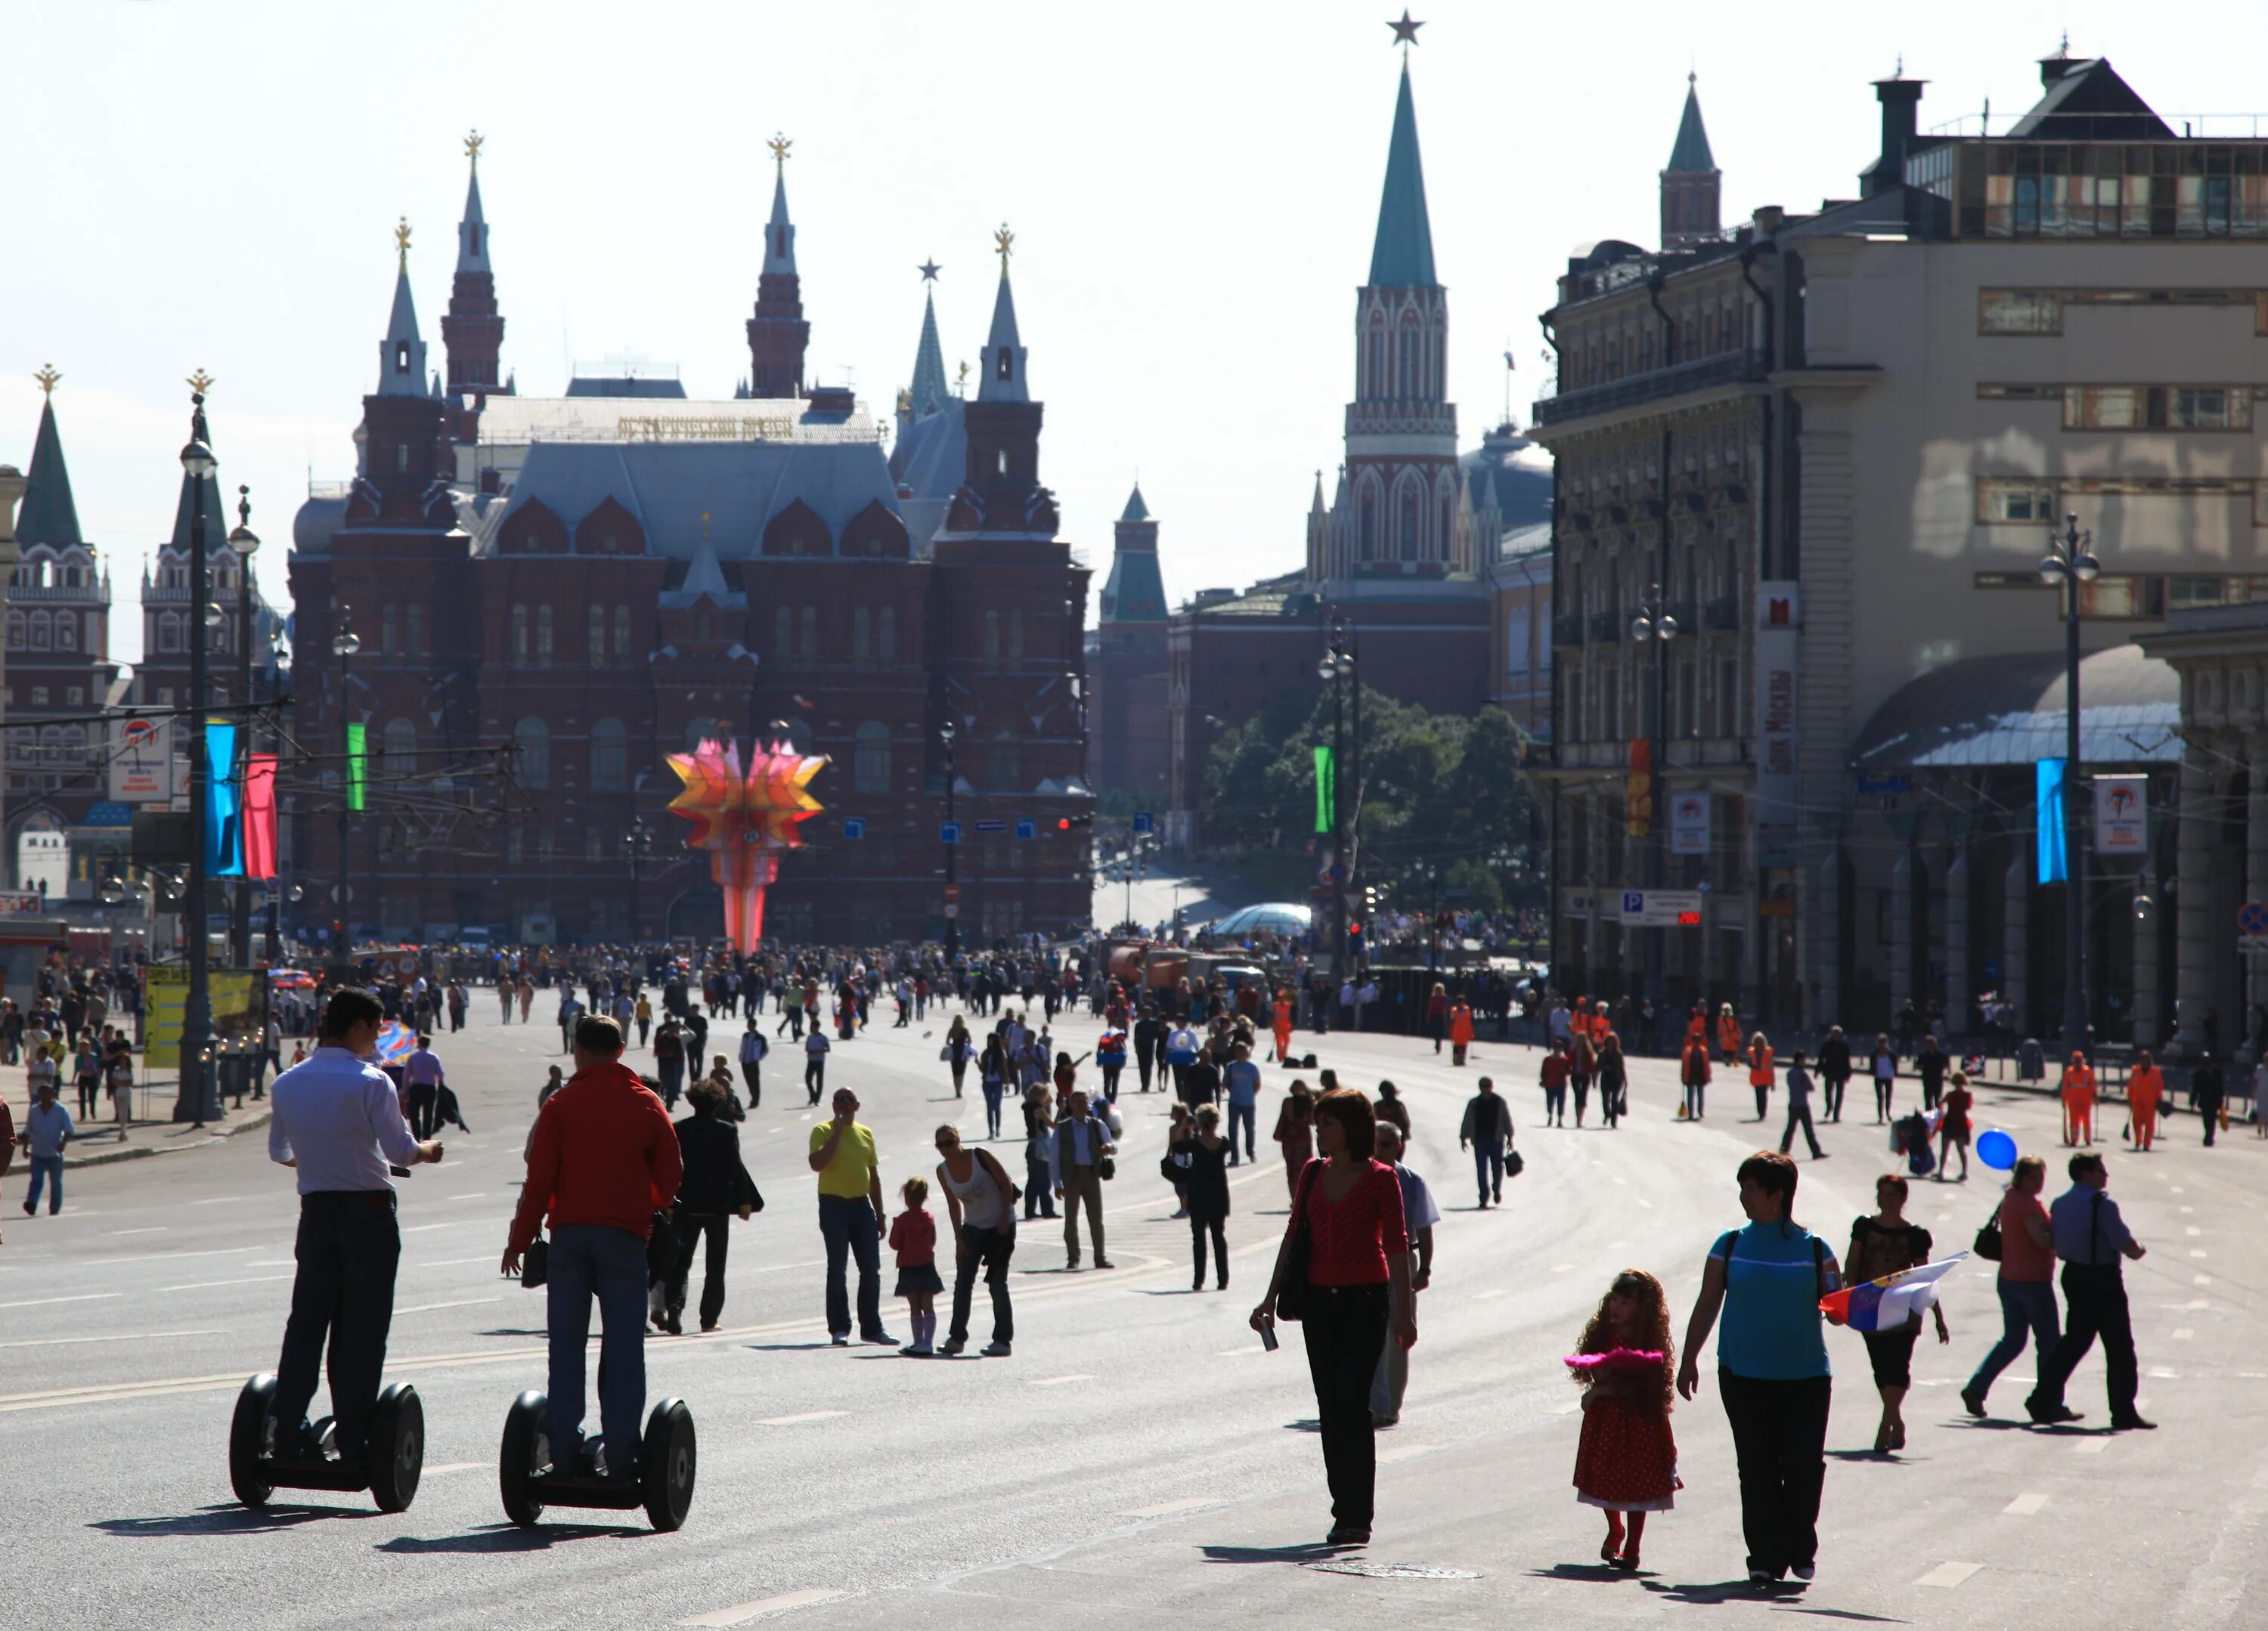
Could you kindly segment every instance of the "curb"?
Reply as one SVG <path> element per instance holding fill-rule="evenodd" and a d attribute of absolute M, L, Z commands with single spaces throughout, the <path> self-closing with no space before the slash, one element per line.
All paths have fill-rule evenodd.
<path fill-rule="evenodd" d="M 225 1129 L 199 1141 L 164 1146 L 147 1144 L 106 1148 L 89 1154 L 68 1156 L 67 1167 L 73 1171 L 225 1145 L 232 1136 L 265 1127 L 272 1118 L 272 1108 L 263 1108 L 230 1123 Z"/>

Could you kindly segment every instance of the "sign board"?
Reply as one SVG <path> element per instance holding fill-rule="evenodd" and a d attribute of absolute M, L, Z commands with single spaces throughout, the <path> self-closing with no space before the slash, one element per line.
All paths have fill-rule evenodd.
<path fill-rule="evenodd" d="M 107 795 L 112 801 L 131 804 L 164 804 L 173 797 L 173 722 L 170 716 L 129 716 L 112 723 Z"/>
<path fill-rule="evenodd" d="M 1625 889 L 1619 893 L 1619 921 L 1626 927 L 1679 926 L 1699 927 L 1705 898 L 1701 891 Z"/>
<path fill-rule="evenodd" d="M 2097 856 L 2145 857 L 2148 849 L 2148 806 L 2146 775 L 2096 775 L 2093 778 L 2095 805 L 2095 852 Z M 2268 932 L 2268 922 L 2263 922 L 2263 932 Z"/>
<path fill-rule="evenodd" d="M 1705 791 L 1689 791 L 1673 795 L 1670 799 L 1670 853 L 1674 855 L 1705 856 L 1709 853 L 1711 834 L 1711 797 Z"/>
<path fill-rule="evenodd" d="M 957 901 L 948 901 L 944 907 L 944 916 L 948 920 L 957 920 L 960 914 L 960 907 Z"/>
<path fill-rule="evenodd" d="M 146 1047 L 151 1070 L 179 1069 L 188 975 L 185 964 L 151 965 L 146 969 Z M 262 1037 L 266 1017 L 264 1004 L 265 971 L 217 969 L 209 971 L 208 983 L 213 1035 L 216 1040 Z"/>
<path fill-rule="evenodd" d="M 2268 902 L 2248 900 L 2240 906 L 2237 912 L 2237 925 L 2240 937 L 2268 936 Z"/>
<path fill-rule="evenodd" d="M 843 837 L 847 841 L 863 840 L 865 835 L 865 823 L 862 818 L 845 818 L 843 827 Z"/>
<path fill-rule="evenodd" d="M 1035 819 L 1027 818 L 1019 818 L 1014 824 L 1014 836 L 1018 841 L 1034 840 L 1036 836 L 1036 823 Z"/>
<path fill-rule="evenodd" d="M 975 831 L 980 834 L 1000 833 L 1007 831 L 1007 822 L 1004 819 L 978 819 L 974 825 Z"/>
<path fill-rule="evenodd" d="M 1144 811 L 1136 811 L 1131 816 L 1131 832 L 1136 834 L 1149 834 L 1154 832 L 1153 812 Z"/>
<path fill-rule="evenodd" d="M 1797 764 L 1800 610 L 1797 584 L 1790 579 L 1758 583 L 1755 639 L 1756 697 L 1754 706 L 1754 733 L 1756 744 L 1756 866 L 1766 868 L 1796 865 L 1799 797 Z"/>
<path fill-rule="evenodd" d="M 1902 795 L 1912 791 L 1911 777 L 1904 774 L 1893 774 L 1876 775 L 1859 773 L 1855 777 L 1855 791 L 1861 796 Z"/>
<path fill-rule="evenodd" d="M 1330 884 L 1343 885 L 1348 882 L 1351 875 L 1347 866 L 1341 863 L 1334 863 L 1327 870 L 1326 877 Z"/>
<path fill-rule="evenodd" d="M 37 917 L 42 915 L 46 898 L 36 891 L 0 892 L 0 918 L 23 916 Z"/>
<path fill-rule="evenodd" d="M 1560 891 L 1562 916 L 1579 918 L 1590 918 L 1596 909 L 1596 893 L 1588 889 L 1565 888 Z"/>
<path fill-rule="evenodd" d="M 961 888 L 957 883 L 947 883 L 944 888 L 944 898 L 948 902 L 957 902 L 961 895 Z"/>
<path fill-rule="evenodd" d="M 956 821 L 940 822 L 940 842 L 950 845 L 961 843 L 962 834 L 962 825 Z"/>

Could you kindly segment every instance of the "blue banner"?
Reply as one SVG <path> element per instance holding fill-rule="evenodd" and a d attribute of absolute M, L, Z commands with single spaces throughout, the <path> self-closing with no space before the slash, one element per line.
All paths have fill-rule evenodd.
<path fill-rule="evenodd" d="M 209 877 L 243 877 L 244 871 L 241 814 L 243 796 L 236 762 L 238 726 L 208 723 L 206 733 L 209 775 L 209 810 L 205 841 L 205 865 Z"/>
<path fill-rule="evenodd" d="M 2066 760 L 2043 759 L 2036 762 L 2036 794 L 2037 807 L 2036 881 L 2042 885 L 2065 881 L 2068 877 L 2065 807 Z"/>

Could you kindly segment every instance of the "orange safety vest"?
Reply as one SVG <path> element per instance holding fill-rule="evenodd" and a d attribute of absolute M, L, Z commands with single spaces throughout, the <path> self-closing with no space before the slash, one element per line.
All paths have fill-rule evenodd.
<path fill-rule="evenodd" d="M 1739 1023 L 1734 1017 L 1724 1016 L 1718 1021 L 1718 1037 L 1720 1051 L 1729 1054 L 1736 1054 L 1740 1050 L 1741 1038 Z"/>
<path fill-rule="evenodd" d="M 2059 1086 L 2066 1102 L 2074 1105 L 2091 1106 L 2096 1098 L 2096 1082 L 2090 1069 L 2083 1065 L 2066 1067 Z"/>
<path fill-rule="evenodd" d="M 1749 1082 L 1751 1086 L 1769 1086 L 1772 1084 L 1774 1052 L 1768 1044 L 1752 1051 L 1749 1057 Z"/>
<path fill-rule="evenodd" d="M 2137 1115 L 2146 1117 L 2154 1115 L 2163 1098 L 2164 1085 L 2162 1072 L 2153 1065 L 2134 1069 L 2130 1077 L 2127 1095 L 2131 1110 Z"/>
<path fill-rule="evenodd" d="M 1451 1011 L 1449 1035 L 1452 1041 L 1460 1045 L 1469 1045 L 1474 1039 L 1473 1016 L 1470 1007 L 1460 1002 Z"/>

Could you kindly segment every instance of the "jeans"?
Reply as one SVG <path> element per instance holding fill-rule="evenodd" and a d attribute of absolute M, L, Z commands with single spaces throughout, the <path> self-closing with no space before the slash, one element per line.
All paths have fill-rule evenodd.
<path fill-rule="evenodd" d="M 1791 1150 L 1797 1128 L 1800 1125 L 1814 1157 L 1818 1157 L 1822 1152 L 1816 1138 L 1808 1101 L 1791 1098 L 1788 1107 L 1786 1120 L 1779 1147 L 1781 1153 L 1786 1154 Z"/>
<path fill-rule="evenodd" d="M 1005 1084 L 1000 1079 L 987 1077 L 982 1083 L 983 1096 L 984 1099 L 988 1139 L 997 1139 L 1000 1132 Z"/>
<path fill-rule="evenodd" d="M 1228 1261 L 1225 1231 L 1225 1218 L 1221 1216 L 1200 1216 L 1193 1212 L 1189 1218 L 1192 1240 L 1194 1287 L 1201 1289 L 1205 1281 L 1206 1242 L 1209 1234 L 1211 1243 L 1218 1287 L 1225 1291 L 1228 1284 Z"/>
<path fill-rule="evenodd" d="M 1505 1171 L 1505 1144 L 1502 1139 L 1480 1139 L 1472 1147 L 1480 1201 L 1484 1204 L 1492 1198 L 1500 1201 Z"/>
<path fill-rule="evenodd" d="M 547 1309 L 549 1345 L 547 1424 L 554 1467 L 578 1470 L 574 1458 L 585 1409 L 585 1365 L 593 1295 L 598 1298 L 602 1327 L 600 1414 L 608 1477 L 617 1482 L 635 1477 L 646 1388 L 643 1343 L 647 1315 L 647 1242 L 629 1231 L 599 1224 L 558 1224 L 552 1228 Z"/>
<path fill-rule="evenodd" d="M 2036 1345 L 2036 1364 L 2043 1370 L 2058 1343 L 2058 1314 L 2053 1290 L 2049 1282 L 2014 1282 L 2003 1275 L 1996 1281 L 2004 1326 L 2002 1337 L 1986 1355 L 1965 1389 L 1981 1400 L 2000 1373 L 2022 1354 L 2029 1333 Z"/>
<path fill-rule="evenodd" d="M 694 1249 L 705 1238 L 704 1282 L 699 1305 L 699 1321 L 704 1329 L 718 1324 L 725 1301 L 730 1216 L 720 1215 L 696 1216 L 679 1209 L 673 1214 L 676 1249 L 674 1268 L 666 1285 L 666 1307 L 674 1313 L 681 1313 L 684 1307 Z"/>
<path fill-rule="evenodd" d="M 302 1195 L 295 1245 L 297 1271 L 277 1370 L 277 1385 L 271 1408 L 281 1438 L 304 1425 L 328 1345 L 328 1368 L 336 1445 L 342 1459 L 359 1458 L 365 1448 L 369 1419 L 380 1385 L 401 1245 L 392 1190 L 317 1192 Z"/>
<path fill-rule="evenodd" d="M 1050 1164 L 1047 1158 L 1034 1152 L 1027 1147 L 1027 1178 L 1023 1215 L 1027 1219 L 1044 1217 L 1051 1219 L 1057 1216 L 1054 1202 Z"/>
<path fill-rule="evenodd" d="M 1013 1342 L 1013 1325 L 1007 1276 L 1015 1242 L 1013 1231 L 962 1227 L 957 1256 L 949 1340 L 966 1343 L 974 1283 L 981 1268 L 986 1280 L 993 1313 L 992 1341 L 1004 1344 Z"/>
<path fill-rule="evenodd" d="M 880 1311 L 879 1241 L 875 1215 L 866 1196 L 851 1199 L 821 1194 L 819 1198 L 819 1217 L 827 1255 L 826 1311 L 829 1336 L 848 1336 L 853 1326 L 846 1281 L 846 1257 L 855 1256 L 858 1273 L 858 1321 L 861 1338 L 878 1341 L 884 1333 Z"/>
<path fill-rule="evenodd" d="M 1564 1119 L 1567 1090 L 1564 1087 L 1546 1088 L 1544 1091 L 1547 1121 L 1557 1119 Z"/>
<path fill-rule="evenodd" d="M 50 1182 L 48 1214 L 54 1215 L 60 1210 L 63 1201 L 63 1156 L 30 1157 L 30 1180 L 25 1205 L 27 1213 L 36 1209 L 41 1192 L 43 1178 Z"/>
<path fill-rule="evenodd" d="M 808 1056 L 803 1079 L 808 1094 L 808 1105 L 816 1106 L 820 1103 L 824 1087 L 825 1062 L 823 1056 Z"/>
<path fill-rule="evenodd" d="M 2063 1403 L 2066 1381 L 2100 1335 L 2104 1351 L 2108 1401 L 2112 1424 L 2134 1419 L 2139 1382 L 2129 1305 L 2119 1266 L 2116 1263 L 2095 1267 L 2066 1262 L 2061 1273 L 2066 1307 L 2066 1324 L 2060 1340 L 2041 1363 L 2036 1388 L 2026 1403 L 2034 1416 Z"/>
<path fill-rule="evenodd" d="M 1831 1396 L 1831 1378 L 1826 1376 L 1788 1380 L 1753 1378 L 1719 1369 L 1719 1390 L 1734 1440 L 1749 1567 L 1774 1576 L 1815 1559 L 1817 1548 L 1816 1523 L 1824 1475 L 1823 1447 Z"/>
<path fill-rule="evenodd" d="M 1689 1119 L 1701 1119 L 1705 1113 L 1706 1083 L 1689 1083 L 1684 1087 L 1685 1102 Z"/>
<path fill-rule="evenodd" d="M 1062 1173 L 1065 1243 L 1069 1261 L 1075 1265 L 1080 1258 L 1079 1209 L 1084 1203 L 1093 1244 L 1094 1259 L 1099 1265 L 1107 1261 L 1101 1208 L 1101 1180 L 1094 1165 L 1065 1164 Z"/>
<path fill-rule="evenodd" d="M 1237 1104 L 1233 1098 L 1228 1106 L 1226 1139 L 1228 1148 L 1228 1164 L 1238 1164 L 1237 1129 L 1241 1125 L 1243 1130 L 1244 1158 L 1256 1161 L 1256 1103 Z"/>
<path fill-rule="evenodd" d="M 674 1108 L 681 1091 L 685 1074 L 685 1063 L 681 1060 L 674 1062 L 665 1061 L 659 1064 L 659 1072 L 662 1088 L 661 1096 L 666 1106 Z"/>
<path fill-rule="evenodd" d="M 1410 1351 L 1391 1336 L 1394 1316 L 1401 1311 L 1404 1298 L 1388 1282 L 1388 1334 L 1384 1338 L 1372 1381 L 1368 1404 L 1375 1418 L 1399 1418 L 1408 1384 Z M 1411 1259 L 1413 1276 L 1417 1260 L 1413 1253 Z"/>
<path fill-rule="evenodd" d="M 1309 1285 L 1305 1289 L 1304 1334 L 1312 1381 L 1317 1399 L 1319 1427 L 1336 1525 L 1366 1530 L 1373 1524 L 1375 1478 L 1375 1442 L 1370 1393 L 1388 1332 L 1388 1287 L 1382 1283 L 1331 1288 Z"/>

